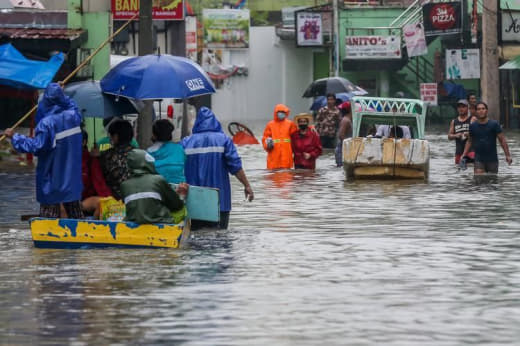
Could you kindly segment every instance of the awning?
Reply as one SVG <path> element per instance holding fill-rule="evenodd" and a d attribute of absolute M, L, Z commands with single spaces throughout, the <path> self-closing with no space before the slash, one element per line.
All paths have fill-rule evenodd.
<path fill-rule="evenodd" d="M 520 69 L 520 56 L 518 56 L 513 59 L 505 63 L 499 67 L 499 69 L 506 70 L 516 70 Z"/>
<path fill-rule="evenodd" d="M 53 56 L 47 61 L 40 61 L 30 60 L 25 57 L 9 43 L 0 46 L 0 85 L 5 85 L 16 88 L 23 89 L 29 88 L 36 89 L 42 89 L 47 87 L 61 66 L 64 60 L 64 53 L 59 53 Z"/>

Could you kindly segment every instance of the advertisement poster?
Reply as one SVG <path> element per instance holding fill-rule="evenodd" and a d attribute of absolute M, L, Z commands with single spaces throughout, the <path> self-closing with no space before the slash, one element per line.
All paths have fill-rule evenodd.
<path fill-rule="evenodd" d="M 152 16 L 153 20 L 180 20 L 184 19 L 184 5 L 183 0 L 152 0 L 153 5 L 152 12 Z M 111 9 L 114 20 L 127 20 L 133 17 L 137 13 L 139 12 L 139 1 L 133 0 L 111 0 Z"/>
<path fill-rule="evenodd" d="M 420 83 L 420 93 L 421 101 L 422 101 L 428 104 L 428 105 L 437 106 L 438 102 L 437 101 L 438 97 L 437 88 L 437 84 L 435 83 Z"/>
<path fill-rule="evenodd" d="M 413 24 L 408 24 L 403 27 L 403 33 L 408 55 L 410 57 L 418 56 L 427 54 L 428 50 L 425 38 L 424 31 L 422 23 L 411 23 Z"/>
<path fill-rule="evenodd" d="M 479 49 L 460 49 L 456 50 L 446 50 L 445 61 L 446 59 L 446 79 L 476 79 L 480 78 L 480 58 Z"/>
<path fill-rule="evenodd" d="M 250 15 L 249 10 L 225 9 L 203 9 L 204 42 L 206 48 L 249 48 L 249 37 Z"/>
<path fill-rule="evenodd" d="M 347 59 L 401 59 L 401 40 L 399 36 L 348 36 L 345 38 L 346 42 L 345 54 Z"/>
<path fill-rule="evenodd" d="M 434 3 L 430 3 L 423 5 L 423 15 L 425 36 L 429 36 L 448 35 L 460 33 L 462 32 L 462 10 L 461 1 L 456 2 Z"/>
<path fill-rule="evenodd" d="M 186 46 L 186 57 L 196 62 L 197 60 L 197 20 L 195 16 L 187 16 L 185 19 Z"/>
<path fill-rule="evenodd" d="M 302 46 L 319 46 L 323 45 L 323 31 L 321 13 L 311 12 L 297 12 L 296 23 L 297 37 L 297 45 Z"/>

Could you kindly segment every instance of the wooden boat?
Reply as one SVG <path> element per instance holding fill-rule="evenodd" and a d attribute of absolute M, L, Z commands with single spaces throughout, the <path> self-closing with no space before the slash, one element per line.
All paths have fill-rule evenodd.
<path fill-rule="evenodd" d="M 120 247 L 147 247 L 178 248 L 182 246 L 188 238 L 190 233 L 191 218 L 218 223 L 220 215 L 219 193 L 218 189 L 195 186 L 190 186 L 186 204 L 188 218 L 187 216 L 179 224 L 138 224 L 130 222 L 114 221 L 63 219 L 39 218 L 30 218 L 30 224 L 31 232 L 35 247 L 44 248 Z"/>
<path fill-rule="evenodd" d="M 111 247 L 144 247 L 177 248 L 181 247 L 189 237 L 190 231 L 190 219 L 186 219 L 178 224 L 137 224 L 129 222 L 122 222 L 91 220 L 32 218 L 30 222 L 31 234 L 36 248 L 56 248 Z"/>
<path fill-rule="evenodd" d="M 343 165 L 347 179 L 359 178 L 428 179 L 430 154 L 429 143 L 424 138 L 425 118 L 427 109 L 425 104 L 420 100 L 410 99 L 382 98 L 372 97 L 354 97 L 352 101 L 353 107 L 353 138 L 344 139 L 342 148 Z M 376 125 L 389 125 L 396 128 L 403 125 L 409 127 L 412 139 L 398 138 L 378 138 L 371 136 L 366 137 L 368 129 Z"/>

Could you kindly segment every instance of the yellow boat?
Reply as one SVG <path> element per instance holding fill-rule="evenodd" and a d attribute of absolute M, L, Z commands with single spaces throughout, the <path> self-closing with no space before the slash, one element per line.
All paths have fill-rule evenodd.
<path fill-rule="evenodd" d="M 347 179 L 360 178 L 427 179 L 429 174 L 430 149 L 428 141 L 424 139 L 425 118 L 427 107 L 422 101 L 413 99 L 400 99 L 369 97 L 354 97 L 352 101 L 353 107 L 353 138 L 348 138 L 343 141 L 342 153 L 343 157 L 343 165 Z M 407 126 L 410 131 L 411 138 L 378 138 L 370 135 L 366 136 L 368 129 L 377 125 L 385 125 L 395 128 L 399 126 Z"/>
<path fill-rule="evenodd" d="M 42 248 L 72 248 L 113 247 L 138 247 L 181 248 L 189 236 L 190 230 L 190 219 L 186 219 L 178 224 L 137 224 L 129 222 L 122 222 L 90 220 L 34 218 L 30 220 L 31 232 L 35 247 Z"/>

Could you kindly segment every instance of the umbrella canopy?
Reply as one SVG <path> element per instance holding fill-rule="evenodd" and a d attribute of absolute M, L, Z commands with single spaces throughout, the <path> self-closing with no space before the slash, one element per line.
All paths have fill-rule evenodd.
<path fill-rule="evenodd" d="M 144 100 L 168 98 L 184 99 L 216 92 L 209 78 L 199 65 L 187 58 L 169 55 L 148 55 L 130 58 L 120 63 L 110 70 L 101 81 L 102 92 L 134 99 Z"/>
<path fill-rule="evenodd" d="M 330 77 L 316 80 L 310 84 L 304 92 L 303 97 L 311 97 L 324 96 L 330 93 L 350 93 L 357 96 L 360 96 L 368 94 L 368 92 L 346 79 L 342 77 Z"/>
<path fill-rule="evenodd" d="M 319 96 L 314 99 L 314 100 L 310 108 L 310 110 L 316 111 L 323 107 L 327 105 L 327 100 L 326 96 Z M 355 96 L 354 94 L 350 93 L 338 93 L 334 96 L 336 96 L 336 103 L 337 105 L 342 103 L 346 101 L 350 101 L 353 96 Z"/>
<path fill-rule="evenodd" d="M 138 111 L 131 103 L 128 99 L 122 98 L 116 98 L 115 96 L 102 93 L 99 81 L 83 81 L 79 82 L 71 83 L 65 86 L 64 93 L 73 99 L 76 103 L 83 117 L 89 117 L 108 118 L 114 116 L 120 116 L 127 114 L 138 113 Z"/>

